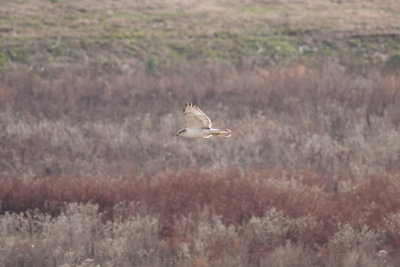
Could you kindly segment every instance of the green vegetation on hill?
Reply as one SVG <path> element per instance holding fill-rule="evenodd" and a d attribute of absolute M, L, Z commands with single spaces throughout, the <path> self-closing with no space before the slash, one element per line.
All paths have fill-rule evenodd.
<path fill-rule="evenodd" d="M 22 64 L 38 69 L 52 65 L 87 64 L 115 68 L 121 70 L 130 66 L 140 66 L 144 68 L 191 62 L 225 62 L 237 65 L 248 63 L 263 65 L 285 64 L 298 61 L 309 62 L 318 62 L 322 60 L 333 60 L 350 67 L 363 68 L 372 64 L 384 64 L 389 61 L 388 67 L 396 67 L 391 57 L 400 51 L 400 16 L 400 3 L 393 1 L 383 5 L 378 1 L 345 1 L 341 3 L 325 0 L 301 3 L 289 1 L 257 2 L 245 4 L 240 1 L 186 1 L 170 3 L 159 1 L 144 2 L 123 0 L 110 2 L 106 1 L 34 1 L 22 0 L 17 2 L 13 1 L 5 1 L 0 9 L 0 67 L 4 69 L 16 64 Z"/>

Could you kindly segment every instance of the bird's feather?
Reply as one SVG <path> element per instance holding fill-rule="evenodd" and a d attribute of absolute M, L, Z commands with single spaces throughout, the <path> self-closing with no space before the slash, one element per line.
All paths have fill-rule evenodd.
<path fill-rule="evenodd" d="M 186 103 L 184 110 L 184 116 L 187 128 L 211 128 L 211 120 L 196 106 L 190 103 Z"/>

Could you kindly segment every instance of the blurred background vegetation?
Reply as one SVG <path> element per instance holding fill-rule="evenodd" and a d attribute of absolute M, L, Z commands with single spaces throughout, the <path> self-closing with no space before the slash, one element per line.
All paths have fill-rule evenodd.
<path fill-rule="evenodd" d="M 22 0 L 12 1 L 2 0 L 0 7 L 0 266 L 396 266 L 400 261 L 400 205 L 398 196 L 400 192 L 400 2 L 394 0 L 236 1 L 186 0 L 164 1 Z M 183 126 L 182 107 L 187 102 L 193 102 L 202 108 L 217 126 L 232 129 L 232 137 L 228 139 L 187 140 L 175 137 L 175 132 Z"/>

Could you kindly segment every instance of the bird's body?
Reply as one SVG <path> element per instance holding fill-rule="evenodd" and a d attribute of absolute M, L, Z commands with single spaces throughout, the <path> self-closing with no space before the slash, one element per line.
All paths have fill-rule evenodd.
<path fill-rule="evenodd" d="M 211 129 L 205 128 L 204 129 L 200 128 L 185 128 L 180 131 L 185 130 L 178 135 L 189 138 L 208 138 L 212 136 L 216 136 L 229 137 L 230 135 L 230 131 L 228 130 Z"/>
<path fill-rule="evenodd" d="M 183 111 L 185 116 L 186 128 L 179 130 L 176 135 L 185 137 L 190 138 L 208 138 L 212 136 L 225 137 L 231 137 L 231 131 L 227 129 L 223 130 L 211 128 L 211 120 L 196 106 L 188 103 L 187 102 Z"/>

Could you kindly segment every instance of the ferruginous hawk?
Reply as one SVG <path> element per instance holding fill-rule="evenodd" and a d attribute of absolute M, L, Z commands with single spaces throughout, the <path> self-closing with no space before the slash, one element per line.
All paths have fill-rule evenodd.
<path fill-rule="evenodd" d="M 189 138 L 208 138 L 212 136 L 223 137 L 231 137 L 231 131 L 227 129 L 223 130 L 211 128 L 211 120 L 196 106 L 190 103 L 186 103 L 186 104 L 183 110 L 186 124 L 186 128 L 179 130 L 176 134 L 177 136 L 181 136 Z"/>

